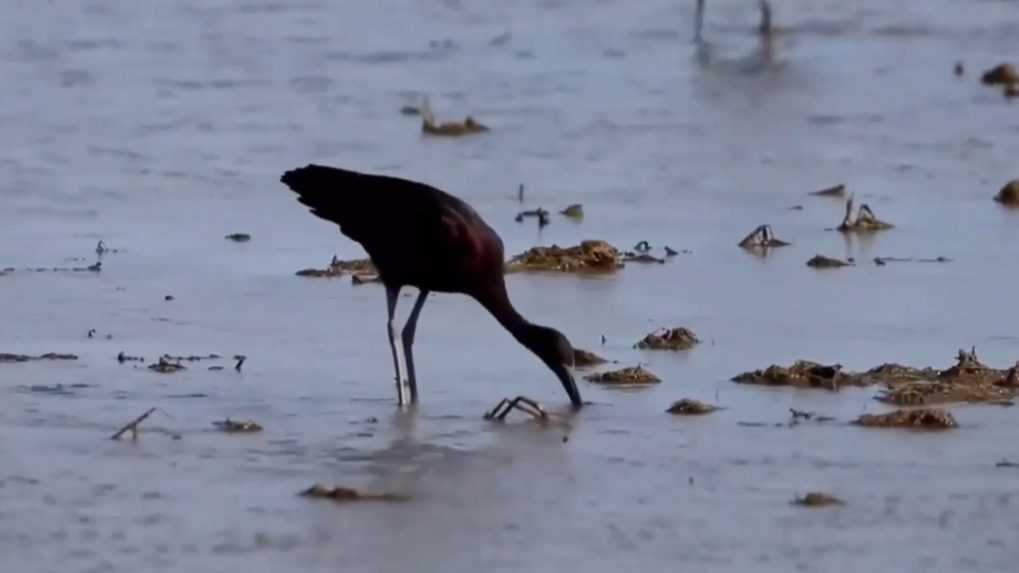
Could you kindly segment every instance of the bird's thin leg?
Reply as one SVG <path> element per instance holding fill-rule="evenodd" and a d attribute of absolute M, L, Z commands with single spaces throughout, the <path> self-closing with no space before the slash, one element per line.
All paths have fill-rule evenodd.
<path fill-rule="evenodd" d="M 771 6 L 768 0 L 760 0 L 760 5 L 761 17 L 759 25 L 759 34 L 766 36 L 770 36 L 772 32 L 772 15 Z"/>
<path fill-rule="evenodd" d="M 403 363 L 404 355 L 402 341 L 397 334 L 397 330 L 395 322 L 395 311 L 400 288 L 387 286 L 386 289 L 388 316 L 388 334 L 394 361 L 394 368 L 396 372 L 396 378 L 398 405 L 403 406 L 407 404 L 407 393 L 405 372 Z"/>
<path fill-rule="evenodd" d="M 421 290 L 402 332 L 402 340 L 406 361 L 406 369 L 408 382 L 410 393 L 410 400 L 413 404 L 417 402 L 418 396 L 412 348 L 416 331 L 416 326 L 419 315 L 429 293 L 427 290 Z"/>
<path fill-rule="evenodd" d="M 705 8 L 705 0 L 697 0 L 695 20 L 695 40 L 699 42 L 702 40 L 702 31 Z"/>

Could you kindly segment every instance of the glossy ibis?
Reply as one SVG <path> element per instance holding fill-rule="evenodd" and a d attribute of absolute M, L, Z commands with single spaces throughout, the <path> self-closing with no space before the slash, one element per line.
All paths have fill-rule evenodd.
<path fill-rule="evenodd" d="M 363 173 L 326 166 L 310 164 L 284 173 L 281 179 L 316 216 L 337 224 L 343 234 L 362 245 L 377 268 L 386 290 L 388 317 L 388 333 L 396 375 L 398 403 L 416 402 L 418 396 L 412 352 L 417 321 L 429 292 L 461 293 L 476 299 L 524 346 L 533 352 L 557 375 L 575 408 L 582 407 L 582 401 L 572 374 L 574 362 L 572 346 L 564 335 L 555 329 L 531 323 L 517 312 L 509 299 L 504 280 L 504 249 L 499 235 L 465 202 L 445 192 L 425 184 L 394 177 Z M 395 313 L 399 292 L 405 286 L 417 287 L 419 294 L 401 334 L 397 332 Z"/>

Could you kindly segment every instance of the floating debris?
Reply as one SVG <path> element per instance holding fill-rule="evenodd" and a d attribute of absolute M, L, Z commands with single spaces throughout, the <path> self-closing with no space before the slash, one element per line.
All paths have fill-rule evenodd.
<path fill-rule="evenodd" d="M 874 260 L 875 264 L 879 266 L 884 266 L 889 262 L 906 262 L 929 263 L 945 263 L 952 262 L 952 259 L 943 256 L 939 256 L 934 258 L 916 258 L 918 259 L 910 258 L 888 257 L 876 257 Z"/>
<path fill-rule="evenodd" d="M 702 415 L 712 413 L 723 408 L 691 399 L 682 399 L 673 403 L 667 410 L 668 413 L 679 415 Z"/>
<path fill-rule="evenodd" d="M 216 421 L 212 423 L 213 426 L 222 431 L 228 433 L 253 433 L 262 431 L 263 429 L 260 425 L 253 421 L 234 421 L 228 418 L 222 421 Z"/>
<path fill-rule="evenodd" d="M 797 211 L 801 211 L 805 209 L 803 205 L 793 205 L 788 207 L 787 206 L 787 210 Z"/>
<path fill-rule="evenodd" d="M 234 358 L 237 361 L 234 368 L 237 372 L 240 372 L 244 363 L 246 360 L 246 355 L 235 355 Z"/>
<path fill-rule="evenodd" d="M 424 134 L 440 136 L 449 136 L 454 137 L 480 133 L 489 131 L 491 129 L 475 120 L 472 116 L 468 115 L 463 122 L 445 122 L 441 123 L 437 122 L 427 102 L 427 100 L 420 110 L 422 121 L 422 131 Z"/>
<path fill-rule="evenodd" d="M 678 255 L 680 252 L 675 250 L 668 246 L 665 246 L 664 249 L 667 257 L 672 257 Z M 684 249 L 682 252 L 687 254 L 691 251 Z"/>
<path fill-rule="evenodd" d="M 169 294 L 164 296 L 164 300 L 167 301 L 171 301 L 175 300 L 175 297 L 173 295 L 169 295 Z"/>
<path fill-rule="evenodd" d="M 53 353 L 52 352 L 36 356 L 19 354 L 5 353 L 0 353 L 0 363 L 19 363 L 31 361 L 54 360 L 77 360 L 78 356 L 73 354 Z"/>
<path fill-rule="evenodd" d="M 864 414 L 852 423 L 865 427 L 888 428 L 907 428 L 930 429 L 935 430 L 957 428 L 958 425 L 953 416 L 946 410 L 934 408 L 926 408 L 922 409 L 900 410 L 885 414 Z"/>
<path fill-rule="evenodd" d="M 1003 468 L 1019 468 L 1019 463 L 1008 461 L 1006 458 L 1001 461 L 996 463 L 994 467 Z"/>
<path fill-rule="evenodd" d="M 584 213 L 583 208 L 581 204 L 571 204 L 561 211 L 560 210 L 560 214 L 567 217 L 578 219 L 584 217 Z"/>
<path fill-rule="evenodd" d="M 955 75 L 960 77 L 964 75 L 965 71 L 964 66 L 962 62 L 957 62 L 954 66 L 953 70 Z"/>
<path fill-rule="evenodd" d="M 354 285 L 359 285 L 371 283 L 381 283 L 382 281 L 381 277 L 376 274 L 355 274 L 351 276 L 351 283 Z"/>
<path fill-rule="evenodd" d="M 815 412 L 803 411 L 792 408 L 790 408 L 790 420 L 788 426 L 792 427 L 799 425 L 800 421 L 813 421 L 819 423 L 834 421 L 836 418 L 829 416 L 818 416 Z"/>
<path fill-rule="evenodd" d="M 624 252 L 622 261 L 626 262 L 649 263 L 665 264 L 665 259 L 655 257 L 647 253 L 642 253 Z"/>
<path fill-rule="evenodd" d="M 156 411 L 160 408 L 153 407 L 148 410 L 124 426 L 111 436 L 111 440 L 117 440 L 125 433 L 129 431 L 131 432 L 132 440 L 136 440 L 138 436 L 138 425 Z"/>
<path fill-rule="evenodd" d="M 95 251 L 100 257 L 106 254 L 113 253 L 117 253 L 121 252 L 120 249 L 110 248 L 106 246 L 103 240 L 100 240 L 96 246 Z"/>
<path fill-rule="evenodd" d="M 614 271 L 623 266 L 617 249 L 603 241 L 590 240 L 582 242 L 579 246 L 564 248 L 554 245 L 550 247 L 534 247 L 523 253 L 512 258 L 507 264 L 507 272 L 524 271 L 557 271 L 561 272 L 606 271 Z"/>
<path fill-rule="evenodd" d="M 362 493 L 357 490 L 340 486 L 329 488 L 319 484 L 316 484 L 298 494 L 305 497 L 322 498 L 331 499 L 338 502 L 367 501 L 387 501 L 394 502 L 409 501 L 409 497 L 401 494 L 385 493 L 371 494 L 373 493 Z"/>
<path fill-rule="evenodd" d="M 653 384 L 661 382 L 660 378 L 649 371 L 638 365 L 639 366 L 624 368 L 617 370 L 588 375 L 584 378 L 592 382 L 614 385 L 636 385 Z"/>
<path fill-rule="evenodd" d="M 160 357 L 158 362 L 149 365 L 148 368 L 156 372 L 163 373 L 173 373 L 186 369 L 183 365 L 178 362 L 167 361 L 165 357 Z"/>
<path fill-rule="evenodd" d="M 421 115 L 421 109 L 418 107 L 409 105 L 405 105 L 400 108 L 400 114 L 407 116 L 416 116 Z"/>
<path fill-rule="evenodd" d="M 329 278 L 338 277 L 348 273 L 353 274 L 377 274 L 378 272 L 376 268 L 370 259 L 340 260 L 334 255 L 327 269 L 318 269 L 310 268 L 297 271 L 296 275 L 304 277 L 320 277 Z"/>
<path fill-rule="evenodd" d="M 837 259 L 828 257 L 821 255 L 816 255 L 806 262 L 806 265 L 813 268 L 838 268 L 852 265 L 851 263 Z"/>
<path fill-rule="evenodd" d="M 591 352 L 576 348 L 574 350 L 574 366 L 578 368 L 584 368 L 599 365 L 607 362 L 607 360 Z"/>
<path fill-rule="evenodd" d="M 790 243 L 777 239 L 774 234 L 770 225 L 765 224 L 759 226 L 739 242 L 738 246 L 747 249 L 754 249 L 786 246 L 790 245 Z"/>
<path fill-rule="evenodd" d="M 236 242 L 247 242 L 251 240 L 251 235 L 246 233 L 233 233 L 225 236 L 225 239 Z"/>
<path fill-rule="evenodd" d="M 175 361 L 179 362 L 183 361 L 194 362 L 205 360 L 217 360 L 223 357 L 215 353 L 211 353 L 203 356 L 198 355 L 180 356 L 175 356 L 163 353 L 162 358 L 169 361 Z"/>
<path fill-rule="evenodd" d="M 835 390 L 844 385 L 859 385 L 853 383 L 853 378 L 841 373 L 841 364 L 826 365 L 804 360 L 798 360 L 792 366 L 786 367 L 773 365 L 763 370 L 757 370 L 740 374 L 730 379 L 736 383 L 778 386 L 817 387 Z"/>
<path fill-rule="evenodd" d="M 846 189 L 846 184 L 839 184 L 832 187 L 816 191 L 811 192 L 808 194 L 814 196 L 833 197 L 844 197 Z"/>
<path fill-rule="evenodd" d="M 523 222 L 525 217 L 535 217 L 539 218 L 539 223 L 541 219 L 548 219 L 549 212 L 541 207 L 535 209 L 522 211 L 518 213 L 515 217 L 515 222 Z"/>
<path fill-rule="evenodd" d="M 684 327 L 677 327 L 675 328 L 664 328 L 656 330 L 648 334 L 640 341 L 634 345 L 635 348 L 644 349 L 675 350 L 688 350 L 700 342 L 693 331 Z"/>
<path fill-rule="evenodd" d="M 978 360 L 974 349 L 968 352 L 959 349 L 955 365 L 931 375 L 932 369 L 923 370 L 921 378 L 903 383 L 888 383 L 889 388 L 881 392 L 876 399 L 882 402 L 901 406 L 930 405 L 957 402 L 998 402 L 1007 401 L 1015 396 L 1016 388 L 1008 386 L 1008 381 L 1011 371 L 998 370 L 985 365 Z"/>
<path fill-rule="evenodd" d="M 646 252 L 651 250 L 651 246 L 647 240 L 643 240 L 634 245 L 634 250 L 638 252 Z"/>
<path fill-rule="evenodd" d="M 512 410 L 517 409 L 537 419 L 546 419 L 548 415 L 538 402 L 522 395 L 512 399 L 504 398 L 494 407 L 483 415 L 484 419 L 503 421 Z"/>
<path fill-rule="evenodd" d="M 1019 206 L 1019 179 L 1013 180 L 1004 185 L 995 198 L 996 201 L 1005 205 L 1012 206 Z"/>
<path fill-rule="evenodd" d="M 1009 63 L 1002 63 L 984 72 L 981 78 L 982 83 L 986 85 L 1002 85 L 1007 86 L 1019 83 L 1019 73 L 1013 65 Z"/>
<path fill-rule="evenodd" d="M 871 232 L 893 228 L 892 224 L 879 220 L 874 214 L 867 204 L 861 204 L 854 218 L 853 213 L 854 198 L 851 196 L 846 203 L 846 210 L 843 221 L 837 228 L 837 230 L 844 233 L 853 232 Z"/>
<path fill-rule="evenodd" d="M 802 497 L 796 497 L 791 504 L 808 507 L 824 507 L 836 505 L 845 505 L 844 501 L 830 494 L 818 492 L 810 492 Z"/>
<path fill-rule="evenodd" d="M 145 361 L 143 357 L 127 355 L 122 351 L 117 354 L 117 359 L 119 363 L 123 363 L 129 361 L 134 361 L 143 362 Z"/>

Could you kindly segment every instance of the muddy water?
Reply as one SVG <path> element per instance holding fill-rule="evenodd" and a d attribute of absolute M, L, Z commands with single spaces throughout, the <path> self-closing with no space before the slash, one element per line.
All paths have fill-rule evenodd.
<path fill-rule="evenodd" d="M 111 2 L 7 3 L 2 13 L 0 125 L 4 134 L 0 266 L 19 269 L 1 278 L 0 352 L 75 352 L 79 361 L 0 365 L 0 553 L 10 571 L 337 571 L 557 571 L 569 567 L 608 572 L 635 565 L 757 571 L 1006 571 L 1017 558 L 1016 473 L 993 466 L 1002 457 L 1017 459 L 1015 410 L 988 406 L 953 406 L 962 429 L 949 434 L 887 433 L 844 426 L 746 427 L 737 422 L 785 422 L 790 406 L 848 419 L 881 409 L 870 389 L 828 393 L 736 386 L 727 378 L 744 370 L 806 357 L 862 369 L 887 360 L 947 367 L 957 348 L 976 344 L 982 360 L 1001 368 L 1019 357 L 1013 310 L 1019 216 L 990 199 L 1015 172 L 1019 133 L 1015 107 L 976 81 L 977 73 L 1013 53 L 1019 16 L 1010 2 L 775 2 L 780 33 L 769 48 L 755 40 L 753 1 L 712 0 L 702 50 L 689 43 L 693 2 L 531 2 L 477 8 L 460 2 L 275 3 L 226 1 L 128 5 Z M 636 392 L 581 385 L 593 407 L 546 428 L 515 416 L 504 426 L 484 422 L 480 414 L 502 396 L 524 393 L 561 412 L 566 400 L 555 380 L 471 300 L 435 295 L 424 309 L 416 350 L 423 402 L 415 413 L 395 414 L 381 287 L 292 276 L 296 270 L 362 252 L 298 205 L 276 180 L 281 170 L 317 160 L 427 180 L 469 199 L 503 236 L 510 254 L 531 246 L 600 238 L 626 248 L 640 240 L 694 251 L 662 266 L 629 265 L 617 278 L 512 275 L 510 290 L 522 313 L 563 329 L 575 343 L 628 365 L 644 362 L 664 383 Z M 852 239 L 824 229 L 841 221 L 842 203 L 805 194 L 843 181 L 896 229 Z M 425 93 L 442 121 L 471 113 L 494 131 L 463 140 L 422 139 L 417 121 L 397 112 Z M 239 374 L 226 359 L 167 376 L 115 361 L 119 351 L 152 359 L 162 353 L 248 355 Z M 336 506 L 294 495 L 314 482 L 409 494 L 407 503 Z M 654 327 L 691 326 L 704 342 L 687 354 L 640 352 L 631 346 Z M 514 223 L 517 184 L 526 183 L 525 209 L 583 203 L 587 217 L 579 224 L 554 215 L 549 227 Z M 741 237 L 763 222 L 792 244 L 762 259 L 735 247 Z M 87 265 L 98 240 L 123 251 L 104 255 L 102 273 L 29 273 L 24 268 Z M 672 418 L 663 410 L 682 396 L 726 406 L 707 418 Z M 807 510 L 787 502 L 810 489 L 829 491 L 848 501 L 841 509 Z M 137 443 L 108 441 L 116 427 L 157 405 Z M 216 433 L 212 420 L 255 418 L 266 430 L 249 436 Z M 803 264 L 815 254 L 858 259 L 858 267 L 816 272 Z M 871 264 L 875 256 L 951 257 L 952 264 Z M 223 240 L 231 232 L 252 233 L 248 244 Z M 951 75 L 957 59 L 968 68 L 963 79 Z"/>

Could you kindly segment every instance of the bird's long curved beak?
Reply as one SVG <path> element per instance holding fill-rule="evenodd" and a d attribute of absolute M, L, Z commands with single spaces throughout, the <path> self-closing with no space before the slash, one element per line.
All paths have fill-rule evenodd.
<path fill-rule="evenodd" d="M 572 373 L 572 368 L 565 365 L 557 365 L 553 369 L 558 377 L 570 399 L 575 410 L 580 408 L 584 405 Z"/>

